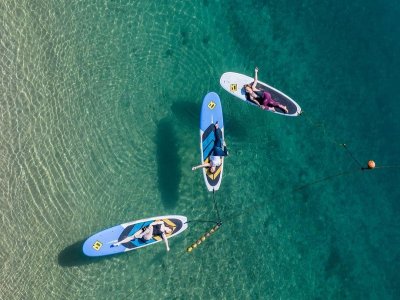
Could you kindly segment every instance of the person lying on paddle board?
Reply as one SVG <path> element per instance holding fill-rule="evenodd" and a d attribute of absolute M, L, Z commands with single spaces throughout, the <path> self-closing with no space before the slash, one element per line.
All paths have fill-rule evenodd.
<path fill-rule="evenodd" d="M 214 126 L 215 135 L 215 139 L 213 149 L 211 152 L 210 158 L 210 162 L 208 163 L 204 163 L 200 165 L 192 167 L 192 171 L 193 171 L 199 168 L 210 168 L 210 172 L 213 173 L 217 170 L 215 169 L 222 164 L 222 157 L 227 156 L 228 156 L 228 151 L 225 144 L 224 146 L 221 140 L 221 132 L 218 130 L 219 126 L 217 121 Z"/>
<path fill-rule="evenodd" d="M 164 241 L 165 242 L 167 251 L 169 251 L 170 250 L 167 237 L 166 238 L 166 234 L 171 233 L 173 230 L 167 226 L 166 227 L 163 221 L 156 221 L 154 222 L 153 222 L 149 225 L 141 229 L 134 234 L 130 236 L 129 236 L 121 241 L 113 244 L 114 247 L 121 245 L 121 244 L 129 242 L 135 239 L 140 239 L 144 241 L 148 241 L 154 237 L 152 236 L 161 236 L 161 237 Z"/>
<path fill-rule="evenodd" d="M 276 111 L 275 110 L 275 106 L 281 108 L 285 113 L 289 113 L 287 107 L 281 104 L 272 98 L 270 93 L 267 92 L 256 88 L 256 86 L 258 82 L 258 69 L 256 66 L 255 70 L 255 74 L 253 83 L 245 84 L 244 86 L 246 97 L 248 100 L 254 103 L 259 107 L 264 110 Z"/>

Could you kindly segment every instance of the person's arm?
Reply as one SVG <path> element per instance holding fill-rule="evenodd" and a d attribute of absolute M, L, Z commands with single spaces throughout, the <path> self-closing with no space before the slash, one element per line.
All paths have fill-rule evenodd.
<path fill-rule="evenodd" d="M 262 108 L 262 105 L 250 94 L 248 94 L 248 100 L 257 105 L 258 107 Z"/>
<path fill-rule="evenodd" d="M 261 104 L 250 95 L 249 95 L 248 99 L 259 107 L 262 107 Z"/>
<path fill-rule="evenodd" d="M 170 251 L 168 240 L 165 233 L 163 232 L 161 236 L 165 243 L 167 251 Z"/>
<path fill-rule="evenodd" d="M 192 171 L 193 171 L 200 168 L 210 167 L 212 165 L 209 163 L 203 163 L 203 164 L 196 166 L 192 167 Z"/>
<path fill-rule="evenodd" d="M 257 89 L 256 86 L 258 82 L 258 68 L 256 67 L 254 71 L 255 73 L 254 72 L 255 76 L 254 74 L 254 80 L 252 84 L 252 88 L 253 90 Z"/>

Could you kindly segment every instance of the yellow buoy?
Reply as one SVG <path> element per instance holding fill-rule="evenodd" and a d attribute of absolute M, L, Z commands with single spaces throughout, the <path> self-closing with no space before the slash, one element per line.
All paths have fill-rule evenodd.
<path fill-rule="evenodd" d="M 193 250 L 204 241 L 212 234 L 217 231 L 222 224 L 221 222 L 218 222 L 215 226 L 202 236 L 201 236 L 197 241 L 187 248 L 187 252 L 191 252 Z"/>

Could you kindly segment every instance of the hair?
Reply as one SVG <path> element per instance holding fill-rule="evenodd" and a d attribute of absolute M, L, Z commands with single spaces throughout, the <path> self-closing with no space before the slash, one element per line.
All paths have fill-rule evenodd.
<path fill-rule="evenodd" d="M 245 96 L 247 100 L 250 100 L 250 97 L 249 92 L 246 91 L 246 87 L 250 87 L 251 89 L 251 85 L 250 84 L 246 84 L 243 86 L 244 90 Z"/>
<path fill-rule="evenodd" d="M 212 172 L 212 174 L 216 172 L 217 168 L 216 166 L 210 166 L 210 170 L 209 168 L 210 172 L 211 174 Z M 212 171 L 212 168 L 214 168 L 214 171 Z"/>

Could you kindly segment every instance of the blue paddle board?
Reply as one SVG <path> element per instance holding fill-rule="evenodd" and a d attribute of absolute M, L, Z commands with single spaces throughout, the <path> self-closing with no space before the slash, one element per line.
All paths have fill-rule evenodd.
<path fill-rule="evenodd" d="M 239 73 L 231 72 L 226 72 L 221 76 L 220 81 L 220 85 L 228 92 L 239 99 L 249 104 L 256 106 L 253 102 L 249 101 L 246 97 L 244 86 L 246 84 L 250 84 L 254 82 L 254 78 Z M 301 109 L 299 105 L 291 98 L 282 92 L 271 86 L 258 80 L 257 86 L 256 87 L 260 90 L 266 91 L 271 94 L 271 97 L 283 105 L 287 107 L 289 113 L 285 113 L 281 108 L 275 108 L 275 111 L 265 110 L 275 113 L 286 116 L 297 116 L 301 114 Z"/>
<path fill-rule="evenodd" d="M 141 230 L 155 221 L 163 221 L 165 226 L 167 226 L 172 229 L 172 232 L 166 235 L 168 239 L 184 231 L 188 227 L 187 223 L 187 219 L 185 216 L 173 215 L 161 216 L 129 222 L 102 231 L 90 237 L 84 242 L 83 249 L 83 253 L 88 256 L 96 257 L 121 253 L 152 245 L 163 240 L 160 236 L 155 236 L 151 239 L 147 241 L 140 239 L 134 239 L 128 242 L 122 242 L 125 240 L 140 230 Z"/>
<path fill-rule="evenodd" d="M 224 125 L 221 102 L 219 96 L 214 92 L 210 92 L 204 97 L 201 109 L 200 124 L 200 137 L 201 159 L 201 163 L 207 163 L 211 160 L 209 158 L 213 149 L 215 138 L 215 123 L 218 122 L 218 129 L 222 137 L 222 141 L 224 141 Z M 203 168 L 203 174 L 205 183 L 209 191 L 217 191 L 219 188 L 222 180 L 224 160 L 222 156 L 222 164 L 218 167 L 214 173 L 210 172 L 209 168 Z"/>

